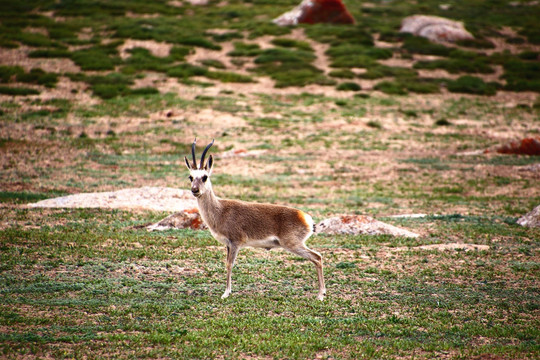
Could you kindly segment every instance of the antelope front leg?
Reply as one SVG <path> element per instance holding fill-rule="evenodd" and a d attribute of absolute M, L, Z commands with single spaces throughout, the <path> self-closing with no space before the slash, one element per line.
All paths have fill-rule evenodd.
<path fill-rule="evenodd" d="M 232 286 L 232 269 L 239 250 L 235 245 L 231 244 L 230 243 L 227 247 L 226 269 L 227 271 L 227 280 L 226 289 L 221 298 L 223 299 L 228 297 L 230 295 Z"/>

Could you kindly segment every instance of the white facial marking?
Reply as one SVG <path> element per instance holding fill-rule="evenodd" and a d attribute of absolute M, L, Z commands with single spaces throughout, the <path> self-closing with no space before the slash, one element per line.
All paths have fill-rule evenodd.
<path fill-rule="evenodd" d="M 201 178 L 206 175 L 206 176 L 210 176 L 209 175 L 208 171 L 204 170 L 191 170 L 190 174 L 195 178 Z"/>

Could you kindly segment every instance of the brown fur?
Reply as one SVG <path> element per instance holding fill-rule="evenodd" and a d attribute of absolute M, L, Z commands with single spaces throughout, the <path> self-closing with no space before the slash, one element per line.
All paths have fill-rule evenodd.
<path fill-rule="evenodd" d="M 222 298 L 229 296 L 231 289 L 232 268 L 239 250 L 244 247 L 250 246 L 270 249 L 280 247 L 309 260 L 315 265 L 317 271 L 319 286 L 318 300 L 323 300 L 326 291 L 324 283 L 322 258 L 320 254 L 306 247 L 304 242 L 313 232 L 311 218 L 300 210 L 285 206 L 245 202 L 236 200 L 220 199 L 213 192 L 210 177 L 213 161 L 211 155 L 208 164 L 204 168 L 201 160 L 200 169 L 193 169 L 186 158 L 186 164 L 190 172 L 192 180 L 192 191 L 197 198 L 201 216 L 209 228 L 213 236 L 227 247 L 227 288 Z"/>

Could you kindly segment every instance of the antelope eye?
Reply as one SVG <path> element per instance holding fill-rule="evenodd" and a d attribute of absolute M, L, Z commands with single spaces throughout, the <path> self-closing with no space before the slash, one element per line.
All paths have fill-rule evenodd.
<path fill-rule="evenodd" d="M 204 175 L 202 178 L 203 182 L 206 182 L 208 178 L 208 176 Z"/>
<path fill-rule="evenodd" d="M 193 177 L 191 176 L 189 176 L 189 179 L 192 183 L 193 181 Z"/>

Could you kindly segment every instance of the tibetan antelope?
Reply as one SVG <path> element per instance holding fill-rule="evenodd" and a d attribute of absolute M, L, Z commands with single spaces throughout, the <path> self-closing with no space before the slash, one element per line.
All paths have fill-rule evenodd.
<path fill-rule="evenodd" d="M 213 165 L 213 158 L 211 154 L 205 164 L 205 157 L 214 141 L 207 145 L 202 154 L 198 167 L 195 154 L 196 138 L 192 145 L 192 152 L 193 164 L 184 156 L 186 165 L 190 172 L 191 192 L 197 199 L 199 210 L 202 217 L 214 238 L 227 247 L 226 265 L 227 277 L 226 289 L 221 298 L 227 298 L 231 294 L 232 269 L 239 250 L 244 247 L 257 247 L 269 249 L 280 247 L 311 261 L 316 267 L 319 286 L 318 299 L 323 300 L 326 292 L 323 274 L 323 263 L 322 256 L 317 252 L 306 247 L 305 242 L 312 234 L 314 225 L 311 216 L 299 210 L 290 207 L 268 204 L 253 203 L 219 198 L 214 193 L 210 179 Z"/>

